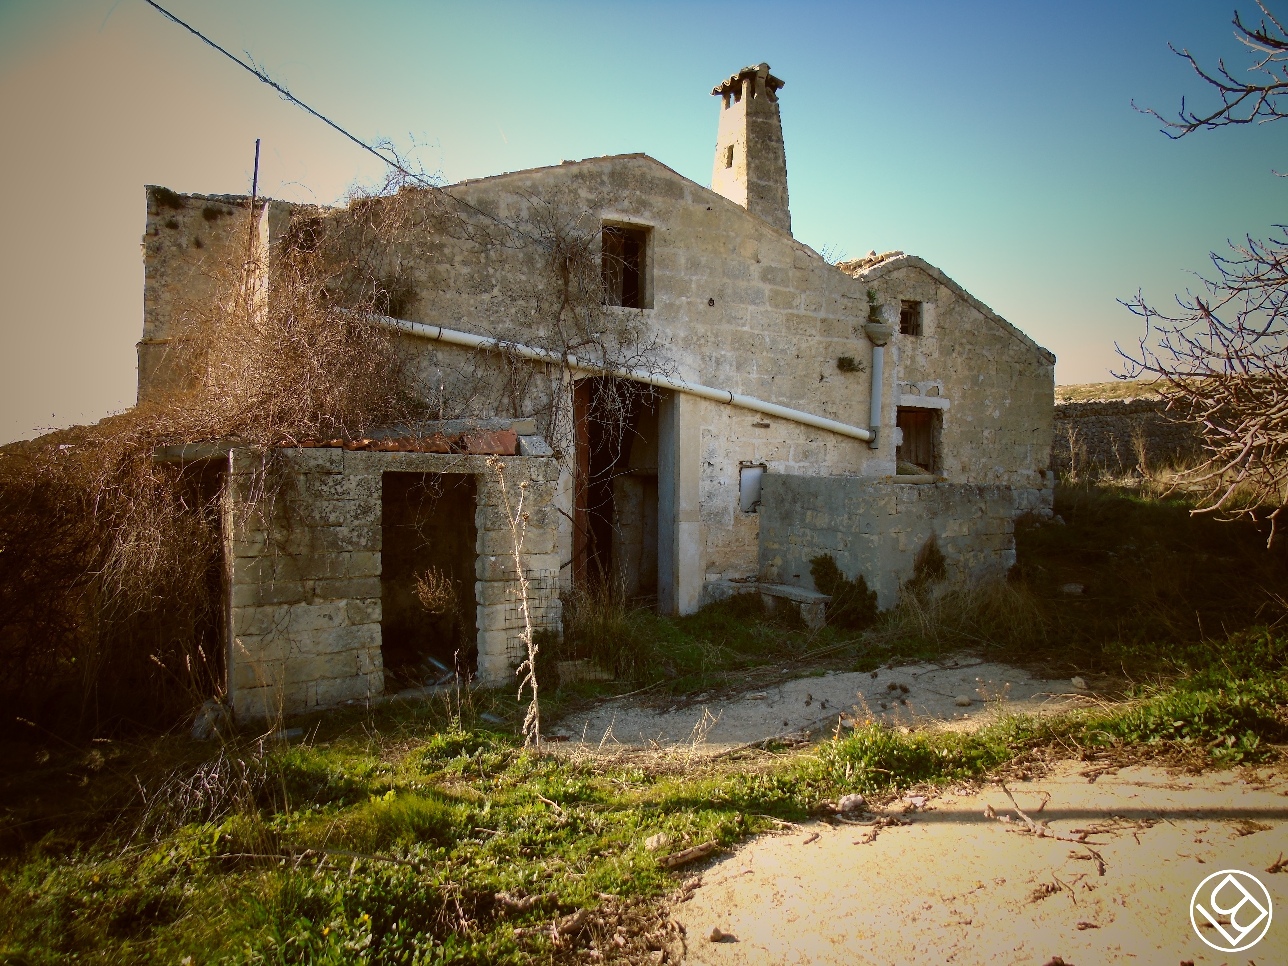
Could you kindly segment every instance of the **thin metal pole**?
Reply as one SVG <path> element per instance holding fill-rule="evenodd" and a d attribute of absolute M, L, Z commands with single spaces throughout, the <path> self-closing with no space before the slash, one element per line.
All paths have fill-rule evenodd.
<path fill-rule="evenodd" d="M 261 140 L 257 138 L 255 142 L 255 149 L 250 210 L 248 246 L 248 261 L 253 258 L 254 252 L 255 211 L 257 199 L 257 190 Z"/>
<path fill-rule="evenodd" d="M 258 169 L 259 165 L 261 140 L 257 138 L 255 144 L 255 151 L 252 186 L 252 204 L 257 195 Z"/>
<path fill-rule="evenodd" d="M 258 172 L 261 140 L 256 137 L 252 184 L 252 193 L 249 207 L 248 230 L 248 245 L 244 271 L 244 295 L 246 302 L 245 307 L 248 319 L 252 309 L 254 288 L 252 278 L 255 266 L 255 245 L 256 213 L 258 178 Z"/>

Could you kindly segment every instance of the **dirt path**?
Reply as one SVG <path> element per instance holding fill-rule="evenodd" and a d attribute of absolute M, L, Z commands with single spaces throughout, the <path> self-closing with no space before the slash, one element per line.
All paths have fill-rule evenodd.
<path fill-rule="evenodd" d="M 1084 763 L 1065 763 L 1040 780 L 1010 785 L 1021 808 L 1045 821 L 1056 831 L 1092 830 L 1087 847 L 1051 838 L 1037 838 L 984 815 L 987 804 L 1001 817 L 1015 810 L 999 786 L 933 798 L 917 808 L 907 802 L 888 811 L 908 825 L 880 827 L 818 823 L 754 841 L 702 873 L 700 886 L 671 912 L 687 929 L 688 964 L 936 964 L 1049 964 L 1053 959 L 1077 966 L 1111 963 L 1167 964 L 1288 964 L 1288 872 L 1265 874 L 1281 853 L 1288 854 L 1288 769 L 1175 775 L 1155 767 L 1130 767 L 1089 780 Z M 1225 868 L 1254 872 L 1274 902 L 1273 919 L 1263 939 L 1243 953 L 1220 953 L 1199 941 L 1190 922 L 1190 896 L 1205 877 Z M 709 938 L 714 926 L 735 937 L 713 943 Z"/>
<path fill-rule="evenodd" d="M 549 736 L 591 746 L 673 747 L 679 745 L 700 745 L 716 750 L 782 735 L 828 732 L 841 720 L 872 718 L 890 723 L 939 722 L 972 725 L 998 710 L 1033 713 L 1060 710 L 1081 704 L 1088 697 L 1068 681 L 1043 681 L 1016 667 L 966 657 L 941 663 L 924 663 L 857 673 L 830 672 L 788 680 L 726 696 L 700 695 L 688 700 L 660 703 L 646 695 L 607 701 L 558 723 Z"/>

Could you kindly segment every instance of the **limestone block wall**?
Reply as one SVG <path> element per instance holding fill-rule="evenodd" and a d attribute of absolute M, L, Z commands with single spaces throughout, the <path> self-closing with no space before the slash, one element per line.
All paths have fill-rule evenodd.
<path fill-rule="evenodd" d="M 1009 486 L 960 484 L 903 484 L 852 477 L 818 477 L 767 475 L 763 481 L 760 535 L 760 579 L 815 590 L 810 573 L 810 559 L 820 554 L 831 554 L 847 577 L 863 575 L 869 587 L 877 592 L 880 607 L 888 608 L 897 601 L 901 584 L 912 576 L 915 557 L 933 535 L 945 557 L 951 576 L 974 579 L 993 574 L 1003 574 L 1015 561 L 1014 524 L 1017 500 Z"/>
<path fill-rule="evenodd" d="M 583 216 L 584 228 L 593 232 L 601 222 L 637 224 L 649 228 L 648 309 L 608 308 L 615 320 L 641 327 L 645 338 L 662 346 L 650 361 L 660 370 L 697 382 L 755 396 L 860 426 L 868 425 L 868 372 L 842 372 L 836 362 L 842 356 L 870 364 L 871 345 L 857 330 L 868 312 L 865 290 L 806 246 L 730 201 L 684 179 L 646 156 L 629 156 L 597 160 L 455 185 L 450 191 L 503 217 L 523 218 L 536 198 Z M 894 473 L 893 447 L 871 450 L 865 443 L 703 400 L 686 397 L 680 441 L 675 559 L 683 589 L 672 601 L 682 611 L 698 606 L 703 580 L 756 574 L 758 516 L 738 512 L 739 463 L 764 462 L 774 470 L 799 473 Z M 409 318 L 429 324 L 452 318 L 468 329 L 540 344 L 545 324 L 532 295 L 549 285 L 543 261 L 516 247 L 475 250 L 444 236 L 401 254 L 399 267 L 415 284 Z M 420 347 L 427 385 L 450 385 L 480 378 L 479 356 L 429 342 Z M 505 406 L 508 401 L 475 391 L 479 404 Z M 533 415 L 547 401 L 532 397 Z M 564 541 L 565 560 L 571 555 L 571 540 Z"/>
<path fill-rule="evenodd" d="M 382 473 L 391 472 L 473 474 L 477 493 L 475 589 L 479 681 L 507 685 L 521 656 L 522 606 L 509 522 L 521 495 L 527 520 L 521 558 L 528 582 L 528 603 L 534 626 L 560 630 L 562 614 L 557 596 L 558 556 L 554 552 L 557 514 L 552 505 L 559 470 L 549 457 L 499 457 L 345 451 L 337 448 L 275 450 L 267 464 L 259 452 L 234 450 L 224 504 L 230 572 L 228 683 L 231 703 L 239 718 L 262 718 L 368 700 L 384 692 L 381 632 Z"/>
<path fill-rule="evenodd" d="M 1156 396 L 1132 399 L 1111 399 L 1061 402 L 1056 406 L 1051 456 L 1053 469 L 1060 474 L 1074 470 L 1083 475 L 1089 472 L 1130 473 L 1136 470 L 1143 457 L 1147 466 L 1181 465 L 1201 457 L 1201 441 L 1193 426 L 1171 418 L 1162 399 Z"/>
<path fill-rule="evenodd" d="M 921 302 L 921 335 L 895 333 L 891 340 L 893 378 L 887 405 L 937 409 L 942 414 L 942 464 L 938 471 L 950 482 L 1002 485 L 1053 492 L 1054 477 L 1048 472 L 1054 400 L 1054 356 L 965 292 L 941 272 L 918 258 L 900 254 L 854 275 L 874 290 L 882 302 L 897 306 L 903 299 Z"/>
<path fill-rule="evenodd" d="M 142 243 L 144 260 L 144 322 L 141 338 L 137 345 L 139 366 L 138 399 L 144 402 L 169 387 L 181 383 L 185 375 L 177 365 L 178 341 L 187 325 L 199 325 L 215 311 L 217 293 L 230 282 L 245 263 L 252 241 L 261 248 L 266 245 L 270 221 L 284 225 L 292 206 L 266 201 L 257 204 L 253 217 L 247 196 L 180 194 L 158 186 L 147 186 L 145 230 Z"/>
<path fill-rule="evenodd" d="M 1048 511 L 1054 479 L 1048 472 L 1054 358 L 922 260 L 903 256 L 854 272 L 840 270 L 786 232 L 642 154 L 597 159 L 465 182 L 446 189 L 467 204 L 457 209 L 426 193 L 417 236 L 382 253 L 381 273 L 409 292 L 401 313 L 407 319 L 549 348 L 561 297 L 545 246 L 500 228 L 480 211 L 532 233 L 557 222 L 593 238 L 603 223 L 632 225 L 647 232 L 645 308 L 605 308 L 609 323 L 638 332 L 641 344 L 656 347 L 631 364 L 863 427 L 869 426 L 872 346 L 863 333 L 871 288 L 886 305 L 913 298 L 925 304 L 925 333 L 916 339 L 896 335 L 887 353 L 879 446 L 688 396 L 677 408 L 672 527 L 674 592 L 660 591 L 664 607 L 686 612 L 698 606 L 704 583 L 758 572 L 761 515 L 738 510 L 739 465 L 764 464 L 770 474 L 883 477 L 895 474 L 896 410 L 907 397 L 943 411 L 944 478 L 952 484 L 1006 485 Z M 426 397 L 450 416 L 534 418 L 564 464 L 557 500 L 566 514 L 572 513 L 571 379 L 552 369 L 513 376 L 491 354 L 410 338 Z M 572 560 L 571 530 L 564 522 L 556 546 L 561 564 Z M 451 220 L 470 219 L 468 232 Z M 340 208 L 323 217 L 350 217 Z M 269 224 L 269 237 L 286 234 Z"/>

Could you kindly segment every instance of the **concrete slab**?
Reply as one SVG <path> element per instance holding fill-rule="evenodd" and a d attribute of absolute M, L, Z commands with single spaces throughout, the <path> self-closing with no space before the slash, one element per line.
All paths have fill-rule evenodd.
<path fill-rule="evenodd" d="M 720 697 L 699 695 L 681 703 L 659 704 L 645 696 L 609 700 L 555 724 L 549 736 L 594 745 L 657 747 L 702 745 L 715 750 L 789 734 L 828 731 L 841 724 L 870 717 L 893 724 L 945 723 L 950 726 L 970 726 L 1001 712 L 1047 713 L 1085 704 L 1087 693 L 1066 681 L 1043 681 L 1016 667 L 966 658 L 942 663 L 921 663 L 869 672 L 836 673 L 794 678 L 775 685 Z"/>

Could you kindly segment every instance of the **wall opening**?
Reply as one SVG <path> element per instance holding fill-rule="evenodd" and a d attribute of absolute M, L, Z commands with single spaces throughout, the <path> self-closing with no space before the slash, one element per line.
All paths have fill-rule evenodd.
<path fill-rule="evenodd" d="M 476 532 L 476 483 L 474 475 L 394 472 L 382 474 L 382 620 L 382 650 L 387 692 L 437 683 L 455 672 L 472 676 L 477 662 L 475 590 Z"/>
<path fill-rule="evenodd" d="M 898 463 L 908 465 L 926 473 L 940 473 L 940 446 L 942 419 L 940 410 L 905 407 L 898 407 L 896 423 L 901 433 L 902 440 L 896 448 L 896 459 Z"/>
<path fill-rule="evenodd" d="M 727 168 L 732 168 L 734 159 L 734 145 L 730 144 L 725 148 L 724 166 Z"/>
<path fill-rule="evenodd" d="M 577 467 L 573 567 L 575 583 L 585 587 L 610 582 L 631 599 L 656 598 L 658 590 L 658 413 L 660 394 L 653 389 L 623 380 L 596 377 L 579 380 L 574 391 L 574 411 L 577 429 Z"/>
<path fill-rule="evenodd" d="M 900 335 L 922 336 L 922 303 L 918 301 L 902 300 L 900 308 Z"/>
<path fill-rule="evenodd" d="M 602 272 L 605 302 L 609 305 L 640 309 L 649 307 L 647 285 L 648 229 L 644 228 L 615 225 L 604 225 L 601 235 L 602 257 Z"/>
<path fill-rule="evenodd" d="M 210 554 L 205 563 L 205 590 L 210 606 L 201 613 L 193 630 L 193 641 L 198 649 L 193 658 L 204 657 L 201 668 L 193 667 L 188 680 L 201 689 L 203 696 L 214 697 L 228 688 L 228 669 L 231 665 L 231 642 L 227 633 L 230 599 L 230 578 L 222 511 L 222 498 L 227 475 L 228 459 L 222 457 L 189 462 L 183 466 L 180 478 L 181 495 L 185 504 L 196 508 L 206 523 L 218 536 L 218 550 Z"/>
<path fill-rule="evenodd" d="M 758 512 L 761 502 L 762 479 L 766 469 L 765 464 L 741 464 L 739 475 L 739 498 L 740 510 L 745 513 Z"/>

